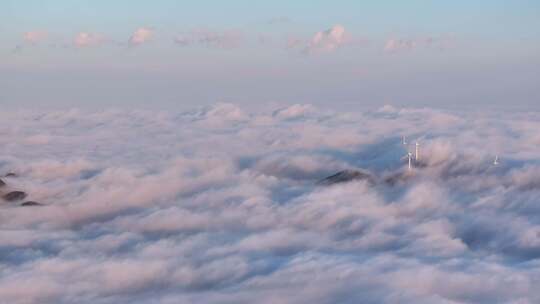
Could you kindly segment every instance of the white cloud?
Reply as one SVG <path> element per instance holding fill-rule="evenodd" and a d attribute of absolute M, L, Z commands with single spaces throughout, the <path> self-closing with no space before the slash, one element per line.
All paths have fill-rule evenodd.
<path fill-rule="evenodd" d="M 414 40 L 410 39 L 388 39 L 385 44 L 384 49 L 384 51 L 389 52 L 394 52 L 402 50 L 411 50 L 417 47 L 418 46 L 418 42 Z"/>
<path fill-rule="evenodd" d="M 412 38 L 391 38 L 386 41 L 383 50 L 384 52 L 393 53 L 405 51 L 409 51 L 419 49 L 435 49 L 442 50 L 447 49 L 451 47 L 455 44 L 455 37 L 448 35 L 443 35 L 436 37 Z"/>
<path fill-rule="evenodd" d="M 25 42 L 34 43 L 42 42 L 43 41 L 47 39 L 48 35 L 49 34 L 45 31 L 38 30 L 34 31 L 31 31 L 24 33 L 23 37 Z"/>
<path fill-rule="evenodd" d="M 296 104 L 282 109 L 280 109 L 274 112 L 273 115 L 274 116 L 280 119 L 294 119 L 306 117 L 312 113 L 315 113 L 316 111 L 315 107 L 309 104 Z"/>
<path fill-rule="evenodd" d="M 331 53 L 346 45 L 351 45 L 362 41 L 355 41 L 350 33 L 346 30 L 344 26 L 337 24 L 326 30 L 315 33 L 310 39 L 306 39 L 299 36 L 288 36 L 286 43 L 286 48 L 299 50 L 304 54 L 312 54 Z"/>
<path fill-rule="evenodd" d="M 84 32 L 79 32 L 75 37 L 73 42 L 75 46 L 80 48 L 96 46 L 99 45 L 104 42 L 104 38 L 102 35 L 94 33 Z"/>
<path fill-rule="evenodd" d="M 175 43 L 180 46 L 185 47 L 196 45 L 212 48 L 231 48 L 238 47 L 241 43 L 243 39 L 243 35 L 240 31 L 236 30 L 217 31 L 205 29 L 197 29 L 177 35 L 174 39 Z"/>
<path fill-rule="evenodd" d="M 189 112 L 173 113 L 134 110 L 31 112 L 0 112 L 0 176 L 13 170 L 19 177 L 2 178 L 7 184 L 0 191 L 25 190 L 31 199 L 46 204 L 41 207 L 20 207 L 18 203 L 0 202 L 0 298 L 10 303 L 254 303 L 358 302 L 389 303 L 538 303 L 540 294 L 534 287 L 540 283 L 540 246 L 539 167 L 540 153 L 535 132 L 539 127 L 539 114 L 483 113 L 388 107 L 375 111 L 342 113 L 299 104 L 272 110 L 250 111 L 233 104 L 219 104 Z M 317 181 L 340 170 L 359 168 L 372 172 L 375 185 L 362 180 L 328 186 L 317 185 Z M 403 135 L 412 143 L 419 138 L 422 158 L 414 174 L 403 174 L 406 164 L 400 159 L 410 147 L 400 143 Z M 501 155 L 498 167 L 492 164 L 494 153 Z M 387 182 L 388 176 L 399 180 L 394 184 Z"/>
<path fill-rule="evenodd" d="M 23 37 L 23 43 L 17 45 L 13 48 L 12 53 L 14 54 L 18 54 L 22 52 L 26 47 L 30 46 L 34 46 L 39 44 L 47 40 L 49 36 L 48 32 L 41 30 L 36 30 L 32 31 L 29 31 L 24 33 L 22 39 Z"/>
<path fill-rule="evenodd" d="M 151 39 L 153 35 L 153 30 L 149 28 L 143 27 L 136 29 L 135 31 L 131 36 L 129 40 L 129 45 L 134 46 L 140 45 L 145 43 Z"/>
<path fill-rule="evenodd" d="M 334 51 L 344 45 L 348 42 L 350 37 L 348 33 L 342 25 L 335 25 L 330 28 L 324 31 L 317 32 L 312 38 L 305 50 L 307 53 L 326 52 L 330 52 Z"/>

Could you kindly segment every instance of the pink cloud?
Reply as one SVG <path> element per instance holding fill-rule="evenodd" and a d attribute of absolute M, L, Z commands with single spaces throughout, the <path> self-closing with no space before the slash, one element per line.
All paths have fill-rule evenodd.
<path fill-rule="evenodd" d="M 129 45 L 134 46 L 140 45 L 148 41 L 152 38 L 153 34 L 153 30 L 148 28 L 142 27 L 136 30 L 132 35 L 129 40 Z"/>
<path fill-rule="evenodd" d="M 419 43 L 417 41 L 410 39 L 388 39 L 385 44 L 384 49 L 385 52 L 394 52 L 402 50 L 409 50 L 413 49 L 417 47 Z"/>
<path fill-rule="evenodd" d="M 345 112 L 300 104 L 271 109 L 261 103 L 251 109 L 225 104 L 180 113 L 130 109 L 89 112 L 80 110 L 42 112 L 31 109 L 0 112 L 0 143 L 7 148 L 0 157 L 0 174 L 6 183 L 0 190 L 23 189 L 44 207 L 25 207 L 0 201 L 0 250 L 4 255 L 0 279 L 0 298 L 7 303 L 61 303 L 67 301 L 82 303 L 136 303 L 153 299 L 165 303 L 252 303 L 265 298 L 267 303 L 339 302 L 344 299 L 358 302 L 403 303 L 460 303 L 472 299 L 477 303 L 536 303 L 540 295 L 534 287 L 540 283 L 536 262 L 540 255 L 540 227 L 537 222 L 540 171 L 537 135 L 540 113 L 513 113 L 401 108 L 386 106 L 377 111 Z M 376 185 L 359 180 L 330 185 L 317 184 L 318 180 L 339 171 L 370 166 Z M 407 136 L 409 144 L 421 139 L 421 161 L 410 176 L 402 174 L 406 164 L 398 160 L 409 147 L 401 142 L 400 135 Z M 45 135 L 45 144 L 38 145 L 24 139 Z M 492 165 L 493 153 L 502 153 L 499 166 Z M 385 177 L 397 176 L 399 183 L 389 184 Z M 18 177 L 3 178 L 5 172 L 16 172 Z"/>
<path fill-rule="evenodd" d="M 80 32 L 75 36 L 74 41 L 74 45 L 79 48 L 96 46 L 102 43 L 104 40 L 103 36 L 102 36 L 98 34 L 86 32 Z"/>
<path fill-rule="evenodd" d="M 200 45 L 211 48 L 233 48 L 239 46 L 243 39 L 241 31 L 233 30 L 217 31 L 205 29 L 197 29 L 179 35 L 175 37 L 174 42 L 178 45 L 185 47 L 195 45 Z"/>
<path fill-rule="evenodd" d="M 330 52 L 334 51 L 348 42 L 350 38 L 348 33 L 342 25 L 335 25 L 332 27 L 324 31 L 320 31 L 315 34 L 312 38 L 309 44 L 305 50 L 307 53 L 320 52 Z"/>
<path fill-rule="evenodd" d="M 418 49 L 426 49 L 431 48 L 438 49 L 442 50 L 451 47 L 454 43 L 455 38 L 451 36 L 443 36 L 437 37 L 430 36 L 422 38 L 411 38 L 407 39 L 399 38 L 391 38 L 386 41 L 383 49 L 384 52 L 393 53 L 403 51 L 408 51 Z"/>
<path fill-rule="evenodd" d="M 34 31 L 30 31 L 23 34 L 24 41 L 31 43 L 37 43 L 43 41 L 47 39 L 48 33 L 45 31 L 38 30 Z"/>

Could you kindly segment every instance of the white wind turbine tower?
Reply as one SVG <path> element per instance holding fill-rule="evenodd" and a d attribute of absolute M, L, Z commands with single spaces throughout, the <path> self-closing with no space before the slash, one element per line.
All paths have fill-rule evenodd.
<path fill-rule="evenodd" d="M 419 154 L 419 147 L 420 145 L 418 141 L 416 141 L 415 148 L 415 161 L 418 162 L 420 157 Z"/>
<path fill-rule="evenodd" d="M 500 156 L 496 155 L 494 160 L 493 165 L 497 166 L 498 164 L 499 166 L 499 157 Z"/>
<path fill-rule="evenodd" d="M 403 159 L 407 158 L 408 160 L 408 170 L 411 171 L 412 171 L 413 167 L 412 161 L 413 159 L 413 154 L 412 152 L 408 152 L 407 155 L 406 155 L 401 159 Z"/>

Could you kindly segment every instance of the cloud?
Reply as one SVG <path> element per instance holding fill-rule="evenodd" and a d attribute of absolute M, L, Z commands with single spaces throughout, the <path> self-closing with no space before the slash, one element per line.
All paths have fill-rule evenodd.
<path fill-rule="evenodd" d="M 540 152 L 535 131 L 539 128 L 540 113 L 485 112 L 387 107 L 378 110 L 346 113 L 303 104 L 253 111 L 233 104 L 223 103 L 186 112 L 166 112 L 121 109 L 100 111 L 66 110 L 44 112 L 35 110 L 0 112 L 0 177 L 6 184 L 0 191 L 24 190 L 32 200 L 45 204 L 40 207 L 21 207 L 19 203 L 0 201 L 0 298 L 10 303 L 276 303 L 539 303 L 540 234 L 538 197 L 540 193 Z M 362 180 L 323 186 L 316 182 L 341 170 L 363 170 L 372 174 L 373 183 Z M 414 151 L 414 141 L 420 141 L 421 158 L 410 173 L 401 157 L 409 150 Z M 493 165 L 493 154 L 501 155 L 499 165 Z M 8 171 L 17 173 L 17 177 L 3 177 Z M 403 144 L 400 137 L 405 136 L 409 144 Z"/>
<path fill-rule="evenodd" d="M 149 28 L 143 27 L 136 29 L 135 31 L 130 37 L 128 42 L 130 46 L 136 46 L 141 45 L 147 42 L 152 38 L 153 34 L 153 30 Z"/>
<path fill-rule="evenodd" d="M 25 32 L 23 36 L 24 41 L 32 44 L 41 42 L 47 39 L 48 35 L 49 34 L 45 31 L 37 30 L 35 31 L 33 31 Z"/>
<path fill-rule="evenodd" d="M 276 110 L 272 115 L 280 119 L 294 119 L 306 117 L 308 115 L 317 111 L 312 105 L 308 104 L 296 104 L 282 109 Z"/>
<path fill-rule="evenodd" d="M 452 47 L 455 43 L 455 37 L 448 35 L 445 35 L 437 37 L 413 38 L 406 39 L 404 38 L 391 38 L 386 41 L 383 50 L 384 52 L 393 53 L 406 51 L 410 51 L 420 49 L 431 49 L 444 50 Z"/>
<path fill-rule="evenodd" d="M 304 51 L 307 53 L 328 52 L 332 52 L 346 44 L 349 40 L 349 34 L 342 25 L 335 25 L 330 28 L 324 31 L 317 32 L 312 38 L 308 45 Z"/>
<path fill-rule="evenodd" d="M 304 40 L 298 37 L 292 37 L 292 36 L 287 38 L 286 47 L 289 49 L 293 49 L 298 47 L 304 44 L 305 42 Z"/>
<path fill-rule="evenodd" d="M 408 39 L 390 39 L 388 40 L 387 40 L 384 47 L 384 51 L 389 52 L 393 52 L 403 50 L 411 50 L 417 47 L 418 46 L 418 42 L 414 40 Z"/>
<path fill-rule="evenodd" d="M 210 48 L 219 48 L 224 49 L 238 47 L 241 43 L 243 39 L 243 34 L 239 31 L 235 30 L 217 31 L 210 30 L 206 29 L 197 29 L 177 35 L 174 39 L 174 42 L 179 46 L 186 47 L 196 45 L 202 46 Z"/>
<path fill-rule="evenodd" d="M 97 46 L 103 43 L 104 42 L 104 38 L 102 35 L 94 33 L 84 32 L 79 32 L 75 37 L 73 42 L 76 47 L 80 48 Z"/>
<path fill-rule="evenodd" d="M 350 45 L 354 43 L 352 36 L 342 25 L 334 25 L 329 29 L 318 32 L 310 39 L 306 39 L 299 36 L 288 36 L 286 43 L 286 48 L 299 50 L 304 54 L 314 54 L 331 53 L 346 45 Z"/>
<path fill-rule="evenodd" d="M 30 46 L 34 46 L 47 40 L 49 35 L 48 32 L 41 30 L 36 30 L 32 31 L 29 31 L 24 33 L 22 39 L 23 37 L 23 42 L 15 46 L 12 51 L 13 54 L 18 54 L 24 51 L 24 49 Z"/>

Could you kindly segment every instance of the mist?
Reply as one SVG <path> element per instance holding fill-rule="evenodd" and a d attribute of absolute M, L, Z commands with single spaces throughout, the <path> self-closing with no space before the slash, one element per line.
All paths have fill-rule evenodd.
<path fill-rule="evenodd" d="M 0 112 L 0 176 L 11 172 L 17 175 L 0 178 L 7 184 L 0 188 L 1 193 L 18 190 L 28 193 L 26 200 L 38 202 L 41 206 L 21 206 L 21 202 L 0 201 L 0 300 L 13 303 L 373 303 L 536 303 L 540 301 L 540 204 L 540 113 L 528 112 L 448 110 L 386 106 L 373 110 L 348 112 L 306 104 L 255 110 L 227 102 L 180 112 L 151 110 L 13 110 Z M 324 179 L 344 170 L 365 172 L 371 179 L 355 178 L 336 183 L 320 183 Z M 405 156 L 414 150 L 418 141 L 420 154 L 409 169 Z"/>

